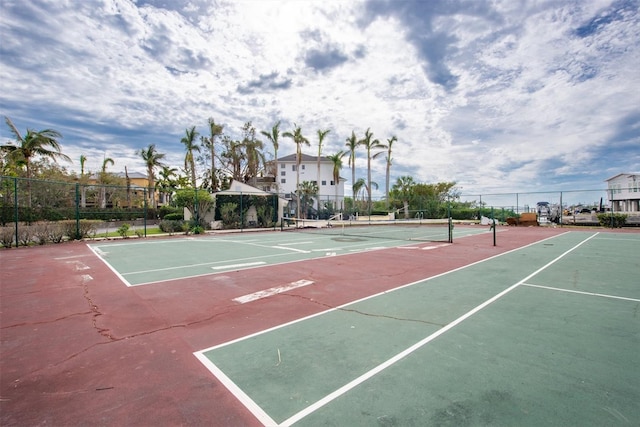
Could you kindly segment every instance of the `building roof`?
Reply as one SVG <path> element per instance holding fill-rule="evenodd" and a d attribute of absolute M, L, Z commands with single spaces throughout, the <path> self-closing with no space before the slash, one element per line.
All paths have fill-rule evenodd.
<path fill-rule="evenodd" d="M 620 173 L 612 177 L 605 180 L 605 182 L 611 181 L 612 180 L 621 176 L 635 176 L 633 175 L 640 177 L 640 172 L 633 172 L 629 173 Z"/>
<path fill-rule="evenodd" d="M 278 195 L 275 193 L 267 192 L 259 189 L 250 185 L 249 185 L 233 179 L 228 190 L 221 191 L 214 193 L 214 196 L 219 195 L 232 195 L 247 194 L 261 196 L 267 196 Z M 287 200 L 280 197 L 278 197 L 283 200 Z"/>
<path fill-rule="evenodd" d="M 280 162 L 296 162 L 296 154 L 294 153 L 283 157 L 281 157 L 277 160 Z M 317 162 L 318 156 L 312 156 L 302 153 L 301 156 L 301 161 L 304 162 Z M 321 156 L 320 159 L 321 162 L 328 162 L 332 163 L 332 162 L 329 158 L 325 156 Z"/>

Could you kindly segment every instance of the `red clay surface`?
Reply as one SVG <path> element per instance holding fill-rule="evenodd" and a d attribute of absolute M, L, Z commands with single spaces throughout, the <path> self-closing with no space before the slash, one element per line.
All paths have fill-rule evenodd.
<path fill-rule="evenodd" d="M 541 227 L 521 228 L 500 228 L 498 243 L 494 248 L 491 233 L 459 239 L 452 245 L 427 251 L 396 248 L 239 271 L 128 288 L 81 242 L 0 251 L 1 280 L 0 293 L 0 425 L 167 425 L 252 426 L 260 424 L 194 356 L 193 352 L 367 296 L 451 270 L 563 232 L 568 230 Z M 242 305 L 234 302 L 233 298 L 302 279 L 312 280 L 315 284 Z"/>

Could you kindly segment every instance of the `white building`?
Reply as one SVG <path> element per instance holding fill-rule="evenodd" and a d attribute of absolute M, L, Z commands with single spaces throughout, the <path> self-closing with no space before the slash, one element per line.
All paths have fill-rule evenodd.
<path fill-rule="evenodd" d="M 329 203 L 333 206 L 335 210 L 340 210 L 344 209 L 344 185 L 345 179 L 341 177 L 338 182 L 334 182 L 333 172 L 334 164 L 328 157 L 320 156 L 320 175 L 318 178 L 317 156 L 313 156 L 302 154 L 299 173 L 299 183 L 301 186 L 304 181 L 309 181 L 316 182 L 318 186 L 318 196 L 314 203 L 314 209 L 322 208 Z M 277 181 L 280 195 L 292 199 L 290 207 L 295 205 L 296 178 L 296 154 L 292 154 L 287 156 L 279 158 L 278 163 Z"/>
<path fill-rule="evenodd" d="M 608 196 L 613 212 L 640 212 L 640 172 L 634 173 L 621 173 L 606 180 L 608 187 Z"/>

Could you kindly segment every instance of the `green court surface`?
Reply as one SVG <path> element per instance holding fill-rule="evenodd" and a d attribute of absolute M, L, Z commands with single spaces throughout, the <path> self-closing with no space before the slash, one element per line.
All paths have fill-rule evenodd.
<path fill-rule="evenodd" d="M 93 243 L 89 246 L 121 279 L 128 286 L 132 286 L 218 273 L 235 270 L 265 266 L 399 246 L 426 244 L 423 240 L 410 240 L 413 236 L 400 227 L 395 227 L 396 238 L 392 232 L 385 238 L 360 236 L 342 236 L 334 230 L 327 230 L 327 233 L 287 232 L 255 232 L 222 234 L 209 237 L 204 236 L 154 240 Z M 456 238 L 487 232 L 486 228 L 462 228 L 453 231 Z M 421 233 L 417 238 L 425 238 Z M 444 244 L 435 241 L 434 245 Z M 436 235 L 442 234 L 440 229 Z"/>
<path fill-rule="evenodd" d="M 568 232 L 451 272 L 411 284 L 272 329 L 194 353 L 264 425 L 342 426 L 399 425 L 607 426 L 640 424 L 640 279 L 640 236 L 620 233 Z"/>

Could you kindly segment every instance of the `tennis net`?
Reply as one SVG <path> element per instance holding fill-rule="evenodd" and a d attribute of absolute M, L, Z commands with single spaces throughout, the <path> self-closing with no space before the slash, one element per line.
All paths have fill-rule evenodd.
<path fill-rule="evenodd" d="M 392 220 L 314 220 L 291 218 L 282 218 L 282 231 L 327 235 L 345 239 L 350 237 L 368 239 L 379 238 L 400 240 L 432 242 L 453 242 L 452 223 L 450 218 L 436 219 Z"/>

